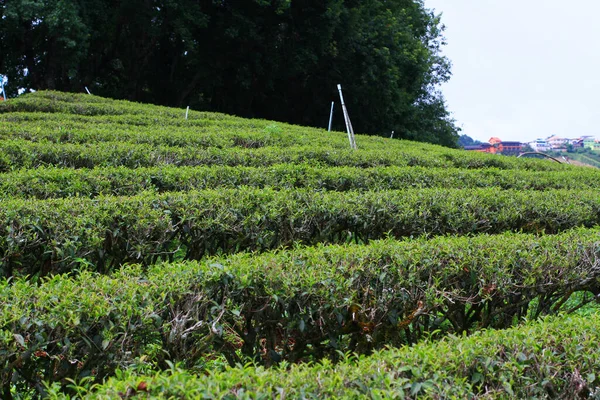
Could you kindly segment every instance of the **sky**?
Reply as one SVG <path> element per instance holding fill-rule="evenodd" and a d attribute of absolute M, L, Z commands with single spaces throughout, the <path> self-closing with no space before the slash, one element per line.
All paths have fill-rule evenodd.
<path fill-rule="evenodd" d="M 600 0 L 581 0 L 570 2 L 559 0 L 424 0 L 425 6 L 442 14 L 442 22 L 446 27 L 445 35 L 447 43 L 442 52 L 452 61 L 452 78 L 441 87 L 449 110 L 464 134 L 481 141 L 487 141 L 494 136 L 503 140 L 526 142 L 555 135 L 568 138 L 590 135 L 600 139 L 600 42 Z"/>

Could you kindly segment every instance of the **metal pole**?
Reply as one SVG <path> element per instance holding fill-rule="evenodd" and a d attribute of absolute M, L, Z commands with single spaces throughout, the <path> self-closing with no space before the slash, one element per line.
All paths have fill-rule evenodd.
<path fill-rule="evenodd" d="M 188 119 L 189 107 L 188 105 L 187 107 L 185 117 L 186 121 Z"/>
<path fill-rule="evenodd" d="M 2 96 L 4 100 L 5 102 L 7 98 L 6 95 L 4 85 L 4 76 L 2 75 L 0 75 L 0 83 L 2 92 Z"/>
<path fill-rule="evenodd" d="M 334 108 L 334 103 L 332 100 L 331 106 L 330 117 L 328 127 L 328 131 L 331 131 L 332 121 L 333 114 Z"/>
<path fill-rule="evenodd" d="M 338 88 L 342 107 L 343 112 L 348 134 L 351 149 L 357 149 L 356 142 L 355 143 L 354 133 L 348 112 L 343 98 L 342 89 L 341 84 L 337 84 Z"/>
<path fill-rule="evenodd" d="M 91 94 L 88 88 L 86 87 L 84 87 L 88 95 L 92 95 Z"/>

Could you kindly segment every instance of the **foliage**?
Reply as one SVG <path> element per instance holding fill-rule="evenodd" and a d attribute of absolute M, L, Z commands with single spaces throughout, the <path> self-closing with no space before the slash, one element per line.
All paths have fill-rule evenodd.
<path fill-rule="evenodd" d="M 475 237 L 445 237 L 400 242 L 385 240 L 368 245 L 321 246 L 257 255 L 249 254 L 212 258 L 199 263 L 155 264 L 145 271 L 138 266 L 129 266 L 109 276 L 90 273 L 85 266 L 74 276 L 55 276 L 36 283 L 26 279 L 15 279 L 0 286 L 0 302 L 5 305 L 0 313 L 4 383 L 17 371 L 18 383 L 24 387 L 32 383 L 57 382 L 91 376 L 98 382 L 113 374 L 114 368 L 126 368 L 138 363 L 165 369 L 169 362 L 179 362 L 190 368 L 201 368 L 204 359 L 222 355 L 233 365 L 248 359 L 268 366 L 284 360 L 294 363 L 324 359 L 338 360 L 340 353 L 353 352 L 367 355 L 376 349 L 414 343 L 425 337 L 439 337 L 441 333 L 463 333 L 488 328 L 506 328 L 522 320 L 559 312 L 575 292 L 583 294 L 563 311 L 571 311 L 595 299 L 600 292 L 600 270 L 597 265 L 599 230 L 580 230 L 540 237 L 522 234 L 482 235 Z"/>
<path fill-rule="evenodd" d="M 587 191 L 552 190 L 535 192 L 491 189 L 425 189 L 373 192 L 316 192 L 302 189 L 284 190 L 242 188 L 168 193 L 163 194 L 143 193 L 129 197 L 72 198 L 53 200 L 4 200 L 0 215 L 0 270 L 4 276 L 21 275 L 43 275 L 71 270 L 79 259 L 85 259 L 100 271 L 109 272 L 126 262 L 141 262 L 147 265 L 167 258 L 200 259 L 206 255 L 237 252 L 241 250 L 262 251 L 296 244 L 339 243 L 350 241 L 365 243 L 388 236 L 397 238 L 426 235 L 496 233 L 515 231 L 542 233 L 555 233 L 578 226 L 591 227 L 600 223 L 599 215 L 600 201 L 595 190 Z"/>
<path fill-rule="evenodd" d="M 264 166 L 273 164 L 306 162 L 319 165 L 378 166 L 426 166 L 472 168 L 496 167 L 506 169 L 560 170 L 568 167 L 534 160 L 518 161 L 503 157 L 493 157 L 407 141 L 391 141 L 378 137 L 358 136 L 361 152 L 350 151 L 345 134 L 281 124 L 274 130 L 270 128 L 271 122 L 259 120 L 246 120 L 213 113 L 190 112 L 189 120 L 184 119 L 185 111 L 156 106 L 141 105 L 124 101 L 114 101 L 87 95 L 78 95 L 53 92 L 39 92 L 0 103 L 0 138 L 6 139 L 0 142 L 0 171 L 21 168 L 36 168 L 45 164 L 75 168 L 92 168 L 96 166 L 126 166 L 132 168 L 170 164 L 179 165 L 196 165 L 207 164 Z"/>
<path fill-rule="evenodd" d="M 469 337 L 454 336 L 441 341 L 423 343 L 413 347 L 379 352 L 371 357 L 356 357 L 349 354 L 343 362 L 333 365 L 327 361 L 310 365 L 287 365 L 275 370 L 247 365 L 199 376 L 174 365 L 168 371 L 142 374 L 131 371 L 122 371 L 92 392 L 82 386 L 82 392 L 96 399 L 113 399 L 121 394 L 144 395 L 159 399 L 187 397 L 210 398 L 318 398 L 331 397 L 347 399 L 366 397 L 380 399 L 384 398 L 423 399 L 456 398 L 597 398 L 600 392 L 598 373 L 600 365 L 595 349 L 599 338 L 597 326 L 600 322 L 597 314 L 589 318 L 574 317 L 548 318 L 541 322 L 504 331 L 479 332 Z M 55 385 L 49 398 L 54 399 L 72 398 L 59 393 Z"/>
<path fill-rule="evenodd" d="M 191 112 L 186 120 L 184 110 L 57 92 L 38 92 L 0 103 L 0 267 L 6 279 L 0 282 L 0 396 L 7 399 L 52 396 L 155 396 L 163 388 L 170 396 L 195 397 L 200 389 L 206 396 L 377 397 L 597 397 L 593 347 L 600 280 L 598 268 L 599 178 L 597 171 L 540 160 L 527 160 L 466 152 L 412 141 L 358 136 L 359 150 L 350 152 L 345 134 L 261 120 L 249 120 L 208 112 Z M 504 332 L 500 330 L 550 314 L 585 314 L 585 321 L 566 316 Z M 473 333 L 473 338 L 451 337 Z"/>
<path fill-rule="evenodd" d="M 303 163 L 299 164 L 277 164 L 262 167 L 224 166 L 217 165 L 189 167 L 179 166 L 142 167 L 133 169 L 124 167 L 111 167 L 88 169 L 75 169 L 51 167 L 42 167 L 34 169 L 18 170 L 3 174 L 0 183 L 0 197 L 49 199 L 53 198 L 113 196 L 131 196 L 143 192 L 154 192 L 158 193 L 223 188 L 234 188 L 244 186 L 259 188 L 287 189 L 302 188 L 323 191 L 377 191 L 428 188 L 460 187 L 465 189 L 476 188 L 490 188 L 545 191 L 554 189 L 587 190 L 600 188 L 600 175 L 592 169 L 583 169 L 560 171 L 542 171 L 504 170 L 493 168 L 467 170 L 458 168 L 389 167 L 362 168 L 358 167 L 327 167 Z"/>
<path fill-rule="evenodd" d="M 459 136 L 458 142 L 461 147 L 476 145 L 482 144 L 483 143 L 477 140 L 476 140 L 465 134 L 463 134 Z"/>

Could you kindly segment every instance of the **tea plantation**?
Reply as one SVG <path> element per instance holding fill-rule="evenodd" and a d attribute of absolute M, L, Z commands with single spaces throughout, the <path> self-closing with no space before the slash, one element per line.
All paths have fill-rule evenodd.
<path fill-rule="evenodd" d="M 0 397 L 4 399 L 59 398 L 408 398 L 600 398 L 600 308 L 600 171 L 546 161 L 469 153 L 426 144 L 357 135 L 358 150 L 350 151 L 346 134 L 211 113 L 180 110 L 59 92 L 36 92 L 0 104 Z"/>

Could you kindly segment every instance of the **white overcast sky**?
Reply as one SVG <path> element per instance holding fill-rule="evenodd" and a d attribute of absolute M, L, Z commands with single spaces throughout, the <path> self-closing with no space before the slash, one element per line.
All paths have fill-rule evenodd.
<path fill-rule="evenodd" d="M 443 52 L 452 62 L 453 77 L 442 88 L 449 109 L 464 133 L 477 140 L 486 141 L 494 135 L 504 140 L 529 141 L 554 135 L 571 138 L 589 134 L 600 139 L 600 122 L 598 118 L 600 111 L 600 0 L 577 0 L 570 2 L 562 0 L 424 0 L 425 6 L 442 14 L 442 22 L 446 27 L 445 37 L 448 43 Z"/>

